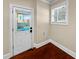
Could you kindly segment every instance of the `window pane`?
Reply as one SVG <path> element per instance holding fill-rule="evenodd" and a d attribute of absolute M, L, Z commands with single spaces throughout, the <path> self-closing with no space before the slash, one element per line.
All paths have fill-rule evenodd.
<path fill-rule="evenodd" d="M 64 6 L 58 9 L 58 21 L 64 22 L 63 21 L 65 20 L 65 16 L 66 12 L 65 6 Z"/>
<path fill-rule="evenodd" d="M 58 10 L 54 9 L 53 8 L 51 18 L 52 20 L 50 21 L 55 22 L 57 21 L 57 11 Z"/>
<path fill-rule="evenodd" d="M 55 9 L 54 12 L 54 21 L 58 22 L 57 21 L 57 9 Z"/>
<path fill-rule="evenodd" d="M 20 31 L 25 31 L 29 30 L 30 26 L 31 15 L 30 14 L 18 13 L 17 14 L 17 30 Z"/>

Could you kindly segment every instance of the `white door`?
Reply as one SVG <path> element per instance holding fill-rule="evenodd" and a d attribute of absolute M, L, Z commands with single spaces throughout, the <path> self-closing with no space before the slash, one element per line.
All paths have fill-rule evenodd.
<path fill-rule="evenodd" d="M 15 6 L 11 9 L 13 9 L 13 15 L 12 13 L 13 18 L 12 23 L 13 33 L 12 31 L 13 36 L 12 34 L 13 38 L 12 36 L 13 42 L 13 55 L 16 55 L 29 49 L 32 48 L 32 32 L 31 34 L 32 30 L 32 10 L 21 7 L 15 7 Z"/>

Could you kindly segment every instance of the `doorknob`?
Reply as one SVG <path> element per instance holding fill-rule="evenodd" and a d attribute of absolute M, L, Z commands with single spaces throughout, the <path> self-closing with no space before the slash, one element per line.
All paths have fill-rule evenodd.
<path fill-rule="evenodd" d="M 32 27 L 29 28 L 32 29 Z"/>
<path fill-rule="evenodd" d="M 32 30 L 30 30 L 30 33 L 32 33 Z"/>
<path fill-rule="evenodd" d="M 32 33 L 32 27 L 30 27 L 30 33 Z"/>

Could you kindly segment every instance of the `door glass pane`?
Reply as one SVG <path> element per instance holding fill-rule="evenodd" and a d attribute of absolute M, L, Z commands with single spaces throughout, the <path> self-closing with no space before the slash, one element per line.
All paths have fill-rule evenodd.
<path fill-rule="evenodd" d="M 31 15 L 30 13 L 25 13 L 27 14 L 23 13 L 17 13 L 17 31 L 28 31 L 30 29 L 30 25 Z"/>

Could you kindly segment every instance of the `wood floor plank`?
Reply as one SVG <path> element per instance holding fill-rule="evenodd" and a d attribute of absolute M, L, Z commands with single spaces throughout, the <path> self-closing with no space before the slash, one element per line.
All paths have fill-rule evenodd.
<path fill-rule="evenodd" d="M 51 43 L 49 43 L 37 49 L 36 48 L 32 50 L 26 51 L 18 55 L 12 57 L 9 59 L 76 59 L 74 58 L 68 54 L 57 47 Z"/>

